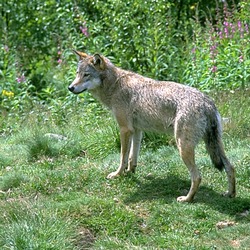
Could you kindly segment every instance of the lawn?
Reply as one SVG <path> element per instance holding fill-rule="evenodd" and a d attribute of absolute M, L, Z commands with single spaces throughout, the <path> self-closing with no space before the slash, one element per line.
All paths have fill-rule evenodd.
<path fill-rule="evenodd" d="M 189 174 L 179 156 L 173 140 L 167 137 L 149 134 L 145 136 L 136 173 L 111 180 L 106 179 L 107 175 L 116 169 L 119 159 L 119 133 L 115 122 L 109 113 L 94 102 L 87 105 L 79 98 L 72 102 L 72 106 L 66 105 L 56 111 L 47 105 L 37 104 L 32 111 L 13 114 L 3 111 L 0 120 L 0 249 L 61 249 L 222 249 L 249 249 L 250 243 L 250 111 L 249 90 L 212 94 L 225 121 L 223 138 L 227 155 L 234 165 L 237 173 L 237 196 L 234 200 L 221 195 L 227 188 L 226 175 L 214 169 L 202 143 L 197 147 L 196 160 L 203 178 L 199 191 L 192 203 L 177 203 L 176 198 L 187 193 L 190 186 Z"/>

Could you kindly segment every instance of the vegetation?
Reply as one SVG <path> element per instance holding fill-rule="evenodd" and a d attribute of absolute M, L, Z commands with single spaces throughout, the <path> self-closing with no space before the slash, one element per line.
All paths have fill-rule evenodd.
<path fill-rule="evenodd" d="M 248 1 L 232 2 L 213 2 L 208 5 L 207 1 L 168 1 L 164 0 L 146 1 L 138 0 L 129 2 L 123 1 L 71 1 L 67 0 L 59 1 L 32 2 L 12 0 L 0 2 L 2 11 L 0 17 L 1 29 L 0 38 L 1 42 L 0 55 L 0 102 L 5 109 L 24 109 L 24 106 L 32 106 L 37 101 L 58 102 L 68 96 L 66 86 L 72 81 L 75 70 L 75 57 L 72 52 L 73 48 L 92 53 L 99 52 L 107 56 L 117 65 L 157 79 L 170 79 L 197 87 L 205 91 L 242 88 L 249 86 L 250 62 L 248 44 L 250 39 L 249 26 L 249 17 L 250 5 Z"/>
<path fill-rule="evenodd" d="M 248 1 L 209 1 L 167 1 L 163 0 L 147 1 L 138 0 L 130 1 L 67 1 L 29 1 L 5 0 L 0 3 L 1 46 L 0 52 L 0 249 L 198 249 L 248 249 L 250 244 L 250 181 L 249 133 L 250 109 L 250 85 L 249 20 L 250 5 Z M 76 66 L 75 56 L 70 52 L 74 48 L 90 53 L 101 52 L 117 65 L 157 79 L 170 79 L 196 87 L 209 94 L 214 99 L 224 119 L 224 140 L 227 153 L 237 170 L 237 198 L 229 199 L 220 195 L 226 188 L 226 175 L 212 168 L 203 143 L 197 149 L 197 161 L 203 177 L 202 184 L 194 202 L 190 204 L 177 203 L 176 197 L 186 193 L 190 183 L 188 173 L 177 152 L 174 141 L 165 135 L 145 134 L 137 173 L 109 181 L 105 177 L 116 168 L 119 161 L 119 132 L 115 122 L 108 112 L 87 93 L 77 96 L 68 93 L 67 87 L 74 77 Z"/>
<path fill-rule="evenodd" d="M 0 158 L 0 249 L 162 249 L 248 249 L 250 241 L 249 232 L 250 191 L 249 124 L 250 115 L 249 108 L 249 90 L 224 93 L 215 99 L 223 116 L 232 120 L 225 124 L 224 140 L 228 156 L 235 165 L 237 173 L 237 197 L 233 200 L 220 195 L 226 190 L 226 176 L 213 169 L 203 144 L 199 145 L 197 152 L 197 162 L 203 177 L 202 184 L 194 202 L 190 204 L 181 204 L 176 201 L 176 197 L 187 193 L 190 183 L 188 172 L 181 160 L 174 143 L 163 143 L 163 137 L 146 137 L 143 143 L 140 161 L 136 174 L 107 181 L 106 176 L 116 168 L 119 161 L 119 141 L 115 122 L 105 110 L 97 112 L 98 108 L 94 102 L 85 107 L 81 100 L 76 100 L 74 105 L 56 113 L 46 105 L 36 106 L 32 111 L 21 116 L 12 115 L 1 117 Z"/>

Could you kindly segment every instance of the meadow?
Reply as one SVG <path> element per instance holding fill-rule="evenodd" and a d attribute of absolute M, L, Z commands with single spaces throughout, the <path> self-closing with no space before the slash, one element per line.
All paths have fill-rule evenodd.
<path fill-rule="evenodd" d="M 173 140 L 166 135 L 145 134 L 137 173 L 112 180 L 106 179 L 107 174 L 115 169 L 119 161 L 119 136 L 116 124 L 109 112 L 96 103 L 85 103 L 86 94 L 72 98 L 70 106 L 61 106 L 61 110 L 55 111 L 43 104 L 37 105 L 27 113 L 2 114 L 0 122 L 1 133 L 0 140 L 0 191 L 0 249 L 181 249 L 249 249 L 250 239 L 250 162 L 249 151 L 250 141 L 249 137 L 250 103 L 249 97 L 250 91 L 247 89 L 243 91 L 235 91 L 212 94 L 223 117 L 227 118 L 224 127 L 224 142 L 227 153 L 236 168 L 237 176 L 237 197 L 232 200 L 221 195 L 226 189 L 226 175 L 214 169 L 202 143 L 197 148 L 197 163 L 204 179 L 194 201 L 189 204 L 177 202 L 175 197 L 187 193 L 190 183 L 188 172 L 179 156 Z"/>

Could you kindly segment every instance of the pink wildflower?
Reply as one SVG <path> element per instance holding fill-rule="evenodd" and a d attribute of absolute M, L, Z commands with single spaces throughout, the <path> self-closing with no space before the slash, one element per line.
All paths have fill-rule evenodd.
<path fill-rule="evenodd" d="M 89 36 L 88 29 L 86 26 L 86 22 L 84 22 L 82 27 L 81 25 L 80 28 L 80 29 L 83 34 L 87 37 Z"/>
<path fill-rule="evenodd" d="M 212 66 L 211 70 L 214 74 L 217 70 L 217 68 L 214 64 L 213 67 Z"/>
<path fill-rule="evenodd" d="M 245 30 L 248 35 L 249 32 L 249 28 L 247 22 L 245 25 Z"/>
<path fill-rule="evenodd" d="M 241 29 L 242 25 L 241 26 L 241 21 L 238 21 L 238 24 L 237 22 L 239 30 Z"/>
<path fill-rule="evenodd" d="M 240 64 L 241 63 L 245 60 L 244 59 L 243 55 L 240 55 L 239 60 Z"/>
<path fill-rule="evenodd" d="M 20 83 L 27 81 L 26 80 L 25 76 L 24 75 L 23 73 L 21 76 L 16 78 L 17 82 Z"/>
<path fill-rule="evenodd" d="M 6 45 L 4 45 L 4 48 L 5 52 L 9 52 L 9 47 Z"/>

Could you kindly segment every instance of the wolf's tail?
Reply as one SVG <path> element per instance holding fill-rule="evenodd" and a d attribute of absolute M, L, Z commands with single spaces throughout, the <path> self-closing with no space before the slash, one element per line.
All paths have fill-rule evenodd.
<path fill-rule="evenodd" d="M 222 171 L 225 167 L 226 165 L 230 164 L 230 163 L 225 154 L 224 147 L 222 141 L 222 137 L 221 139 L 222 134 L 221 119 L 219 114 L 216 110 L 215 114 L 209 117 L 208 125 L 204 139 L 206 147 L 206 148 L 210 156 L 211 160 L 213 164 L 218 170 Z"/>

